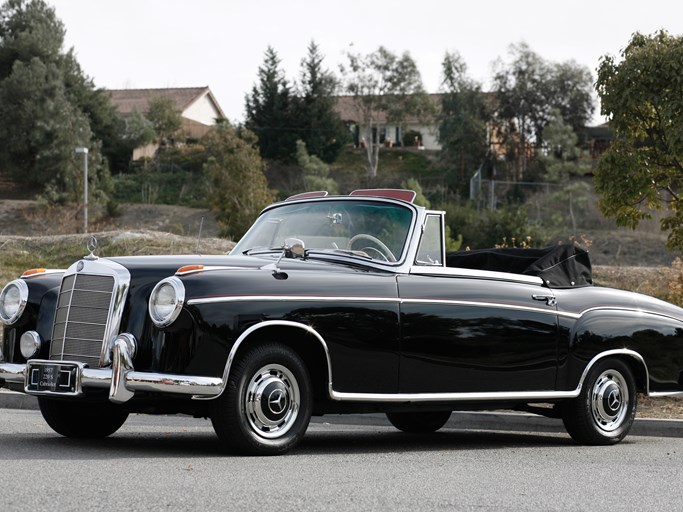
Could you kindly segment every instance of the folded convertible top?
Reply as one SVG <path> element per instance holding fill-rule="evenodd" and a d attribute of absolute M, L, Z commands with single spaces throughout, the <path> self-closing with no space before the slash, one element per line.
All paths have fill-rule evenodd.
<path fill-rule="evenodd" d="M 461 251 L 448 253 L 446 259 L 447 266 L 461 268 L 495 271 L 536 276 L 541 277 L 548 286 L 556 288 L 568 288 L 592 285 L 592 273 L 590 259 L 586 250 L 573 244 L 562 244 L 545 248 L 537 249 L 505 248 L 501 249 L 485 249 L 469 251 Z"/>

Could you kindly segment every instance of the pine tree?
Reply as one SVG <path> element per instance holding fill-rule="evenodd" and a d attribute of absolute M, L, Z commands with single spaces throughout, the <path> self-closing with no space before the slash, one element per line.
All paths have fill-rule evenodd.
<path fill-rule="evenodd" d="M 337 81 L 333 74 L 323 68 L 324 57 L 320 52 L 316 43 L 312 41 L 309 45 L 306 58 L 302 60 L 299 89 L 299 94 L 296 100 L 297 118 L 301 124 L 300 138 L 305 143 L 308 153 L 316 156 L 325 162 L 330 163 L 335 160 L 344 144 L 350 140 L 350 134 L 335 109 Z"/>
<path fill-rule="evenodd" d="M 266 51 L 264 61 L 258 72 L 258 84 L 253 87 L 251 94 L 246 97 L 246 114 L 245 127 L 257 136 L 261 155 L 263 158 L 287 161 L 291 160 L 295 152 L 295 144 L 299 127 L 294 121 L 294 116 L 290 86 L 280 68 L 280 60 L 275 50 L 269 46 Z"/>
<path fill-rule="evenodd" d="M 9 0 L 0 7 L 0 171 L 25 185 L 43 188 L 46 198 L 55 201 L 73 201 L 82 198 L 83 182 L 81 158 L 75 154 L 75 147 L 89 147 L 90 179 L 89 189 L 94 199 L 106 200 L 110 182 L 107 166 L 101 157 L 101 144 L 93 132 L 93 127 L 103 128 L 113 121 L 111 108 L 95 90 L 93 84 L 82 72 L 75 59 L 72 51 L 64 52 L 64 26 L 57 18 L 53 9 L 42 0 Z"/>

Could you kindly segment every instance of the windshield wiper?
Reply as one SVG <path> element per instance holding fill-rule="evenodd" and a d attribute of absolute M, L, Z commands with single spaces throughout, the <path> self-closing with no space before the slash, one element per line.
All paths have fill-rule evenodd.
<path fill-rule="evenodd" d="M 283 249 L 281 248 L 271 248 L 259 247 L 255 247 L 246 250 L 241 253 L 244 255 L 248 255 L 260 253 L 264 253 L 280 251 Z"/>
<path fill-rule="evenodd" d="M 325 254 L 334 253 L 341 253 L 345 255 L 355 256 L 360 257 L 371 260 L 374 259 L 366 253 L 362 251 L 357 251 L 345 249 L 321 249 L 317 248 L 308 250 L 308 256 L 313 255 L 316 253 L 321 253 Z"/>
<path fill-rule="evenodd" d="M 296 238 L 287 238 L 282 246 L 269 248 L 261 247 L 250 248 L 242 252 L 243 255 L 257 254 L 275 252 L 282 252 L 280 259 L 283 257 L 305 259 L 306 255 L 306 250 L 303 241 Z"/>

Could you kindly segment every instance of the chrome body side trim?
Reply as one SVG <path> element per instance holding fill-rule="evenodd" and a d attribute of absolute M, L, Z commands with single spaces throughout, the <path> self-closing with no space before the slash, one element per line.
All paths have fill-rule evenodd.
<path fill-rule="evenodd" d="M 598 311 L 617 311 L 629 313 L 647 314 L 660 317 L 665 318 L 679 322 L 683 322 L 681 318 L 666 314 L 646 309 L 638 308 L 632 308 L 616 306 L 596 306 L 581 311 L 580 313 L 569 313 L 567 312 L 561 313 L 565 316 L 579 318 L 586 314 Z"/>
<path fill-rule="evenodd" d="M 195 305 L 238 302 L 333 302 L 352 303 L 364 302 L 371 303 L 426 304 L 449 305 L 469 307 L 481 307 L 523 311 L 562 316 L 577 319 L 580 315 L 569 313 L 561 313 L 551 307 L 537 307 L 493 302 L 439 299 L 427 299 L 384 297 L 325 296 L 287 295 L 236 295 L 230 296 L 195 298 L 187 301 L 187 305 Z"/>
<path fill-rule="evenodd" d="M 233 296 L 228 296 L 197 298 L 187 300 L 187 305 L 193 305 L 210 304 L 228 302 L 257 302 L 266 301 L 277 302 L 281 301 L 288 302 L 304 302 L 308 301 L 317 302 L 364 302 L 375 303 L 379 302 L 398 303 L 402 301 L 395 297 L 363 297 L 341 296 L 326 296 L 304 295 L 299 296 L 293 295 L 237 295 Z M 304 324 L 294 324 L 305 327 Z"/>
<path fill-rule="evenodd" d="M 120 363 L 119 370 L 82 368 L 81 388 L 109 388 L 112 401 L 129 399 L 134 395 L 120 390 L 122 385 L 128 392 L 143 391 L 185 395 L 197 399 L 210 399 L 218 397 L 224 390 L 234 358 L 240 345 L 255 331 L 264 327 L 277 325 L 299 328 L 314 336 L 321 344 L 325 352 L 329 374 L 328 391 L 330 399 L 339 401 L 386 403 L 421 402 L 510 401 L 532 401 L 570 399 L 579 396 L 586 377 L 593 366 L 599 361 L 607 357 L 618 355 L 631 357 L 641 364 L 646 374 L 646 394 L 653 397 L 666 396 L 682 396 L 683 392 L 661 392 L 649 393 L 649 371 L 641 355 L 629 349 L 619 349 L 606 351 L 596 355 L 587 365 L 576 388 L 568 391 L 530 391 L 498 392 L 378 394 L 374 393 L 347 393 L 334 390 L 329 352 L 327 345 L 321 336 L 311 327 L 288 321 L 273 321 L 255 325 L 242 334 L 231 350 L 224 372 L 223 378 L 137 372 Z M 26 383 L 26 364 L 0 363 L 0 381 L 15 383 Z M 128 345 L 124 340 L 118 339 L 115 345 L 121 353 L 116 357 L 130 357 Z M 50 394 L 32 392 L 31 394 Z"/>
<path fill-rule="evenodd" d="M 441 299 L 403 299 L 399 302 L 409 304 L 435 304 L 474 307 L 491 308 L 509 310 L 526 311 L 538 313 L 549 314 L 555 316 L 559 313 L 553 308 L 536 307 L 513 304 L 506 304 L 494 302 L 476 301 L 468 301 Z"/>
<path fill-rule="evenodd" d="M 476 392 L 460 393 L 420 393 L 396 394 L 348 393 L 331 391 L 331 399 L 338 401 L 367 402 L 379 403 L 440 402 L 491 401 L 520 400 L 527 400 L 532 401 L 558 399 L 567 399 L 577 397 L 578 393 L 574 391 L 551 391 L 509 392 L 490 392 L 480 393 Z"/>
<path fill-rule="evenodd" d="M 195 305 L 238 302 L 258 302 L 262 301 L 283 302 L 353 302 L 415 304 L 436 304 L 473 307 L 481 307 L 528 311 L 556 315 L 564 318 L 579 319 L 586 314 L 597 311 L 620 311 L 630 313 L 649 314 L 682 322 L 680 318 L 644 309 L 613 306 L 599 306 L 586 309 L 579 312 L 559 311 L 550 307 L 537 307 L 493 302 L 430 298 L 425 299 L 419 298 L 373 297 L 297 295 L 237 295 L 231 296 L 204 297 L 194 298 L 187 301 L 187 305 Z"/>
<path fill-rule="evenodd" d="M 411 275 L 437 276 L 446 277 L 480 278 L 484 279 L 526 283 L 529 284 L 543 285 L 543 281 L 540 277 L 493 271 L 440 266 L 412 266 L 410 270 Z"/>
<path fill-rule="evenodd" d="M 672 391 L 668 392 L 656 392 L 648 393 L 648 396 L 655 398 L 662 397 L 683 397 L 683 391 Z"/>

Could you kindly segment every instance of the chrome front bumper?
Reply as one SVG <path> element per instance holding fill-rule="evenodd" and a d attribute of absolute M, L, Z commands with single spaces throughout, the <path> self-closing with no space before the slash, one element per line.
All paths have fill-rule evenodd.
<path fill-rule="evenodd" d="M 88 368 L 79 363 L 73 363 L 81 368 L 76 374 L 78 381 L 75 386 L 75 392 L 66 394 L 67 397 L 82 394 L 84 390 L 91 388 L 109 389 L 109 400 L 114 403 L 124 403 L 131 399 L 136 391 L 155 392 L 182 395 L 208 399 L 217 396 L 223 391 L 223 379 L 210 377 L 140 372 L 134 370 L 132 362 L 136 344 L 133 336 L 128 334 L 120 334 L 113 343 L 111 368 Z M 72 363 L 67 361 L 32 361 L 26 364 L 0 362 L 0 386 L 3 382 L 23 384 L 25 393 L 40 396 L 66 396 L 62 393 L 50 391 L 37 391 L 29 389 L 29 375 L 27 370 L 30 363 Z"/>

